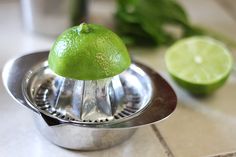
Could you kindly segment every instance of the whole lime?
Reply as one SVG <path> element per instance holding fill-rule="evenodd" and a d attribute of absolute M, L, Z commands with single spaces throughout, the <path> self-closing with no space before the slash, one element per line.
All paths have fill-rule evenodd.
<path fill-rule="evenodd" d="M 99 25 L 82 23 L 78 26 L 73 27 L 68 29 L 59 36 L 56 40 L 50 51 L 48 60 L 50 69 L 52 69 L 55 73 L 64 77 L 80 80 L 96 80 L 114 76 L 124 71 L 130 66 L 131 62 L 128 51 L 126 47 L 120 38 L 114 33 L 108 29 L 104 27 Z"/>

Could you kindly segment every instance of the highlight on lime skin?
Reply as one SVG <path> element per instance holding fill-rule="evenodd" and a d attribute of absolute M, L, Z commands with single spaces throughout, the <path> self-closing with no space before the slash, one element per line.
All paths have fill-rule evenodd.
<path fill-rule="evenodd" d="M 194 94 L 198 94 L 203 95 L 208 94 L 213 92 L 222 86 L 225 82 L 229 76 L 233 66 L 233 60 L 231 55 L 229 51 L 224 44 L 214 39 L 207 37 L 202 36 L 200 37 L 192 37 L 180 40 L 173 45 L 167 50 L 165 58 L 167 69 L 170 74 L 177 83 L 184 88 L 190 92 Z"/>

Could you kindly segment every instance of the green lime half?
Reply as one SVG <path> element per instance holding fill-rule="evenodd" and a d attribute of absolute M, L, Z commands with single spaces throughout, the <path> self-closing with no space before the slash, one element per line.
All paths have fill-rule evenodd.
<path fill-rule="evenodd" d="M 210 93 L 214 91 L 221 86 L 222 86 L 227 79 L 230 73 L 233 66 L 233 60 L 227 48 L 220 42 L 208 37 L 189 37 L 191 38 L 184 39 L 177 42 L 167 50 L 165 58 L 166 65 L 169 72 L 171 74 L 178 84 L 192 93 L 197 94 L 206 94 Z"/>
<path fill-rule="evenodd" d="M 130 66 L 131 62 L 128 51 L 126 47 L 120 38 L 114 33 L 108 29 L 102 26 L 90 24 L 83 23 L 77 26 L 70 28 L 61 34 L 56 40 L 53 46 L 50 51 L 49 58 L 48 57 L 49 66 L 54 72 L 61 76 L 75 79 L 80 80 L 96 80 L 105 78 L 113 76 L 118 74 L 122 72 Z"/>

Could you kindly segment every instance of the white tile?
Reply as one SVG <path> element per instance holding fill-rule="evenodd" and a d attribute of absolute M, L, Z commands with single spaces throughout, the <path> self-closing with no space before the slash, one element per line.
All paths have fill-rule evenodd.
<path fill-rule="evenodd" d="M 229 15 L 227 11 L 226 11 L 221 7 L 219 3 L 218 3 L 214 0 L 177 0 L 183 5 L 187 12 L 193 24 L 195 24 L 202 27 L 202 26 L 206 28 L 211 31 L 222 34 L 225 36 L 229 37 L 235 41 L 236 41 L 235 37 L 236 31 L 235 26 L 236 28 L 236 21 Z M 223 0 L 222 0 L 220 1 L 225 1 Z"/>
<path fill-rule="evenodd" d="M 178 96 L 178 104 L 177 109 L 173 115 L 168 119 L 156 125 L 165 139 L 170 148 L 175 156 L 180 157 L 187 157 L 204 156 L 222 153 L 227 152 L 236 151 L 236 108 L 235 101 L 236 95 L 235 91 L 236 87 L 236 81 L 231 77 L 225 85 L 214 94 L 208 97 L 204 98 L 197 98 L 190 95 L 178 87 L 170 79 L 169 81 L 175 89 Z"/>
<path fill-rule="evenodd" d="M 131 139 L 122 144 L 107 150 L 97 151 L 99 152 L 86 153 L 84 153 L 93 157 L 94 156 L 109 157 L 114 155 L 117 157 L 128 157 L 126 156 L 133 157 L 142 157 L 146 156 L 148 157 L 150 156 L 167 157 L 165 150 L 162 146 L 152 130 L 151 127 L 146 127 L 139 129 L 131 138 Z"/>

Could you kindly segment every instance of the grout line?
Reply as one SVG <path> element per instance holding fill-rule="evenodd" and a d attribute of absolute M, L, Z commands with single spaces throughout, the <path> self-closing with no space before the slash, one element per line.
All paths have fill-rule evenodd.
<path fill-rule="evenodd" d="M 219 155 L 207 156 L 210 157 L 236 157 L 236 152 L 232 152 L 232 153 L 218 154 Z"/>
<path fill-rule="evenodd" d="M 230 5 L 227 1 L 219 0 L 215 0 L 215 2 L 229 15 L 235 22 L 236 20 L 236 14 L 231 10 L 233 10 L 235 9 L 231 6 L 233 5 Z"/>
<path fill-rule="evenodd" d="M 174 155 L 168 145 L 165 140 L 156 126 L 152 124 L 151 127 L 157 137 L 164 148 L 165 149 L 165 153 L 166 153 L 168 157 L 174 157 Z"/>

